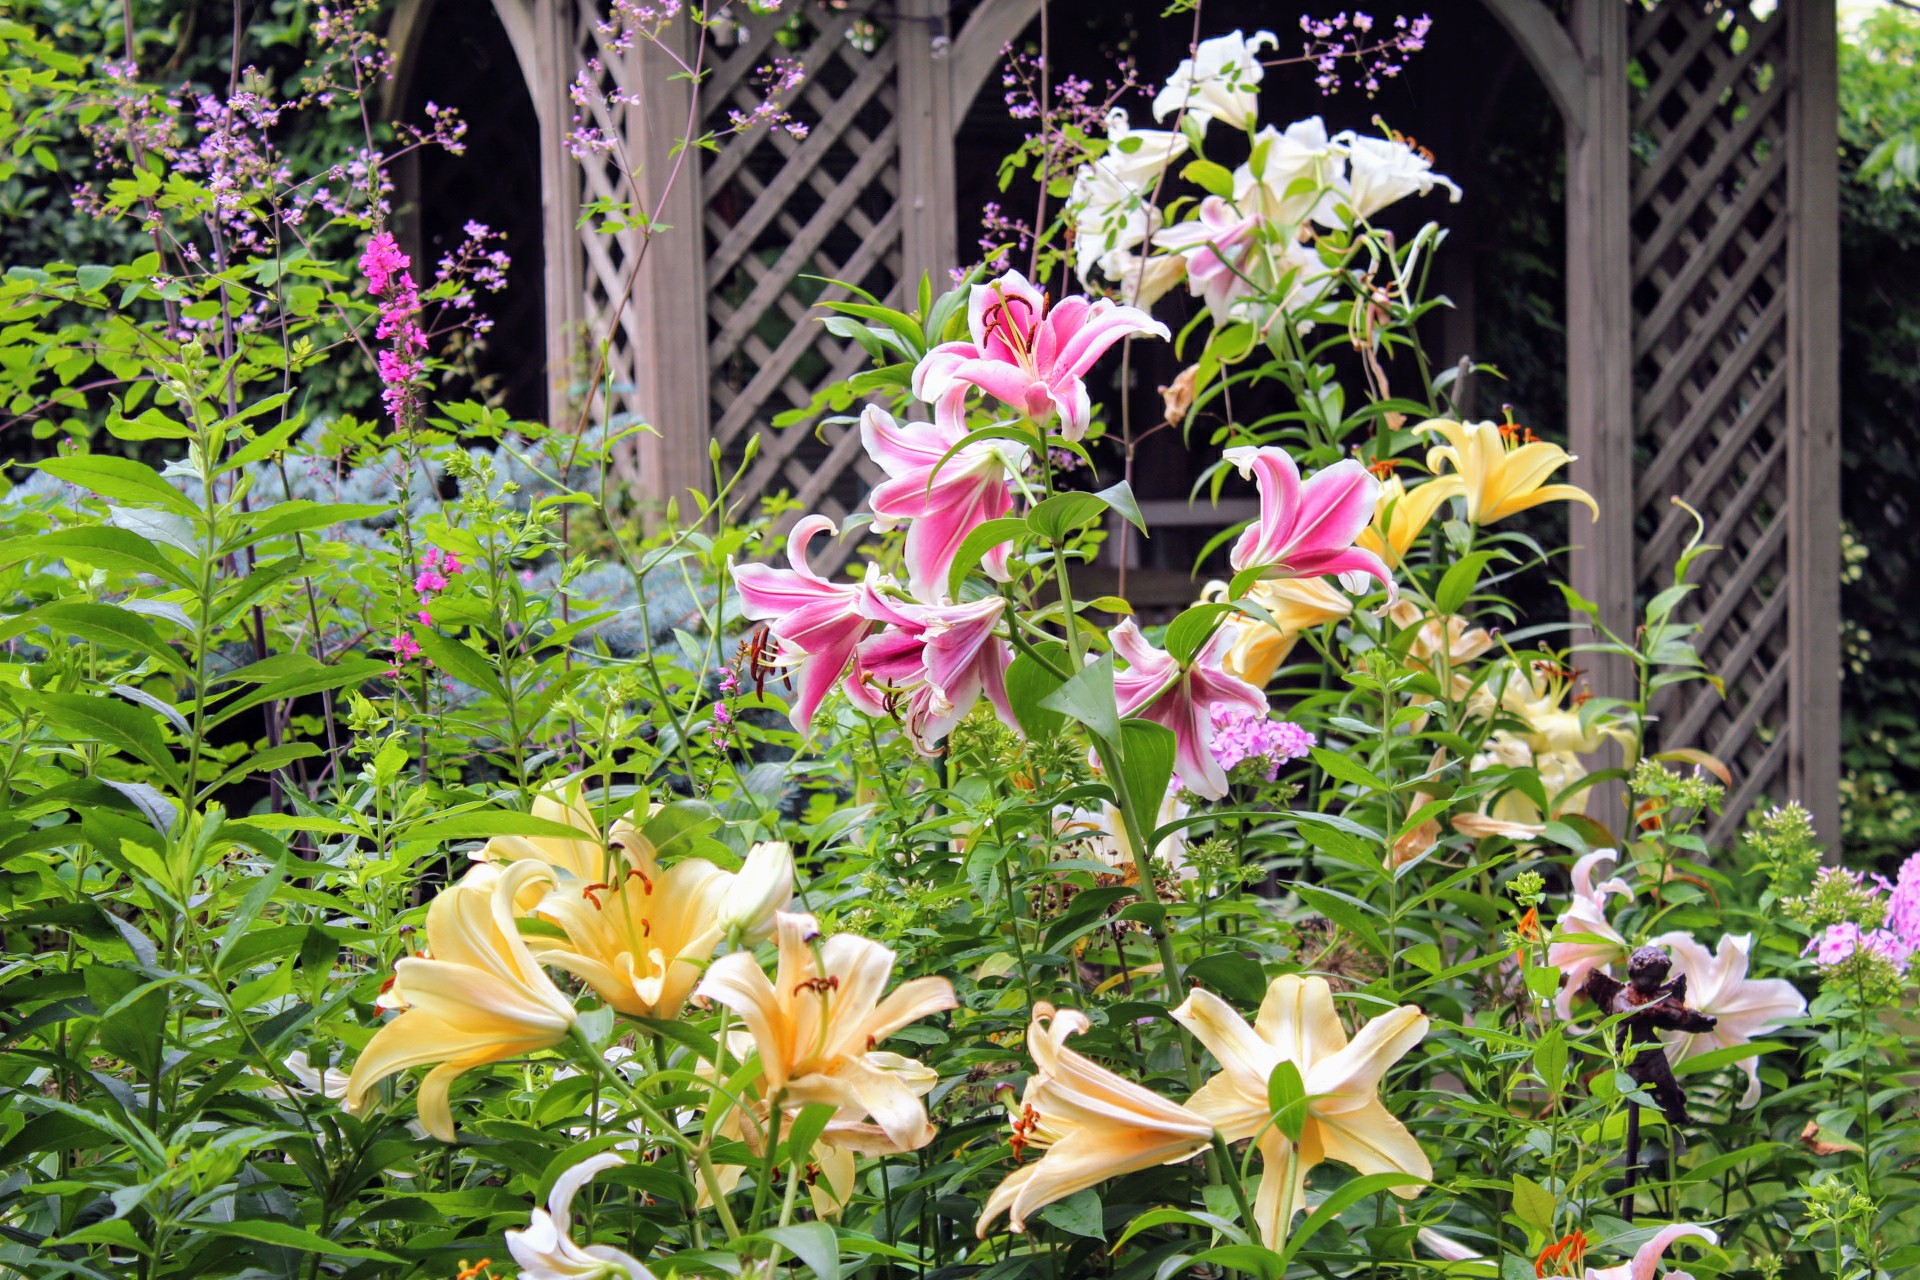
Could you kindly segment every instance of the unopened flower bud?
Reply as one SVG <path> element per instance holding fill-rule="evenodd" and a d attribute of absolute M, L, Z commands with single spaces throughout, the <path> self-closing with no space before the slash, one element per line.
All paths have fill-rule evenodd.
<path fill-rule="evenodd" d="M 768 937 L 774 928 L 776 914 L 787 907 L 793 892 L 795 869 L 790 845 L 785 842 L 763 842 L 753 845 L 721 904 L 720 924 L 734 946 L 750 945 Z"/>

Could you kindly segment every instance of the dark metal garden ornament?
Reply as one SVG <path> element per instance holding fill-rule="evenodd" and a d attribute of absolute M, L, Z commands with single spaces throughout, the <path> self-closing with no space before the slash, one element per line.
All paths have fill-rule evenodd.
<path fill-rule="evenodd" d="M 1624 1051 L 1634 1049 L 1625 1071 L 1638 1084 L 1650 1089 L 1672 1128 L 1691 1123 L 1684 1092 L 1675 1077 L 1659 1037 L 1660 1030 L 1693 1033 L 1712 1031 L 1718 1019 L 1688 1008 L 1686 974 L 1667 981 L 1673 963 L 1667 952 L 1656 946 L 1642 946 L 1629 956 L 1626 983 L 1597 970 L 1587 976 L 1581 991 L 1608 1016 L 1625 1015 L 1618 1027 L 1618 1046 Z M 1639 1107 L 1629 1107 L 1622 1213 L 1631 1222 L 1634 1190 L 1640 1158 Z"/>

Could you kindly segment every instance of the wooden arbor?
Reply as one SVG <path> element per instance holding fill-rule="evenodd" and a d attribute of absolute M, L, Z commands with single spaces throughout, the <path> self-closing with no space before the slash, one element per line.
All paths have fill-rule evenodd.
<path fill-rule="evenodd" d="M 1724 700 L 1704 683 L 1670 688 L 1659 702 L 1661 739 L 1712 751 L 1735 771 L 1721 836 L 1762 796 L 1803 798 L 1826 833 L 1838 832 L 1837 166 L 1834 0 L 1565 0 L 1483 0 L 1526 54 L 1564 118 L 1567 146 L 1569 428 L 1578 481 L 1602 501 L 1601 524 L 1574 523 L 1573 582 L 1624 635 L 1693 527 L 1674 495 L 1702 514 L 1714 553 L 1694 576 L 1703 586 L 1689 604 L 1708 665 L 1727 680 Z M 592 58 L 634 104 L 584 121 L 624 140 L 650 186 L 672 171 L 671 144 L 688 131 L 686 88 L 652 52 L 621 57 L 604 47 L 588 0 L 493 0 L 532 89 L 542 131 L 550 379 L 556 416 L 577 396 L 583 334 L 610 335 L 614 406 L 658 427 L 635 471 L 641 494 L 656 500 L 706 482 L 710 442 L 736 460 L 760 437 L 744 496 L 789 491 L 803 507 L 842 516 L 877 477 L 849 429 L 778 433 L 770 420 L 864 363 L 862 352 L 809 318 L 840 280 L 897 300 L 903 283 L 956 262 L 952 133 L 1008 43 L 1036 16 L 1039 0 L 981 0 L 958 33 L 948 29 L 946 0 L 855 0 L 809 9 L 797 51 L 809 77 L 791 107 L 810 127 L 805 140 L 764 129 L 730 139 L 684 168 L 665 209 L 675 234 L 657 244 L 627 292 L 638 237 L 578 229 L 583 204 L 624 195 L 609 163 L 574 160 L 563 141 L 577 114 L 567 87 Z M 751 74 L 774 53 L 783 19 L 748 21 L 710 54 L 694 132 L 724 127 L 728 111 L 752 106 Z M 1626 663 L 1599 663 L 1589 679 L 1604 694 L 1632 692 Z"/>

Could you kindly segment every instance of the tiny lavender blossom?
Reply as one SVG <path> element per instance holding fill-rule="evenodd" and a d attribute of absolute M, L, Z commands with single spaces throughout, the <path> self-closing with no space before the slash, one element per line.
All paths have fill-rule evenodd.
<path fill-rule="evenodd" d="M 1243 762 L 1263 759 L 1268 762 L 1263 777 L 1270 782 L 1277 780 L 1281 767 L 1288 762 L 1306 757 L 1317 742 L 1315 735 L 1288 721 L 1271 719 L 1266 715 L 1252 712 L 1237 704 L 1219 703 L 1212 706 L 1211 715 L 1214 732 L 1210 750 L 1223 770 L 1231 771 Z"/>

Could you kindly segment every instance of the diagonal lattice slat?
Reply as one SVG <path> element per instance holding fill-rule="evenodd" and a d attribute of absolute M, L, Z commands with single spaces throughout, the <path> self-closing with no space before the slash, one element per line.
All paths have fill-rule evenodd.
<path fill-rule="evenodd" d="M 1792 319 L 1787 310 L 1789 78 L 1785 21 L 1773 6 L 1669 0 L 1633 9 L 1628 42 L 1637 66 L 1631 116 L 1634 133 L 1632 302 L 1635 396 L 1637 589 L 1644 599 L 1660 589 L 1692 522 L 1668 501 L 1677 492 L 1699 512 L 1718 551 L 1697 574 L 1691 614 L 1703 625 L 1698 641 L 1707 665 L 1726 679 L 1725 698 L 1703 682 L 1672 686 L 1658 695 L 1656 733 L 1672 744 L 1703 747 L 1727 763 L 1736 779 L 1717 837 L 1727 836 L 1753 799 L 1786 790 L 1788 675 L 1792 662 L 1789 604 L 1787 367 Z"/>

